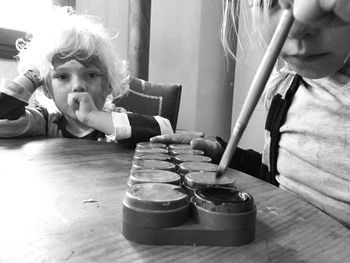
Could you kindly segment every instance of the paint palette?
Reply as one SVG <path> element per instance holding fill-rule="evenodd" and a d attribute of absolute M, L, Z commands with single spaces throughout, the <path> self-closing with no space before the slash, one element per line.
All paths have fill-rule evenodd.
<path fill-rule="evenodd" d="M 148 179 L 134 180 L 125 193 L 123 201 L 123 214 L 122 233 L 126 239 L 139 243 L 155 245 L 193 245 L 216 246 L 238 246 L 250 243 L 254 240 L 255 231 L 256 209 L 253 198 L 250 194 L 237 190 L 234 186 L 234 178 L 224 175 L 219 180 L 215 178 L 215 171 L 193 171 L 183 175 L 183 168 L 179 174 L 181 183 L 167 183 L 172 172 L 168 170 L 153 169 L 147 166 L 147 172 L 143 173 L 141 168 L 136 173 L 142 173 L 143 178 L 148 175 Z M 149 148 L 147 155 L 153 146 L 143 142 L 142 148 Z M 214 164 L 207 166 L 201 164 L 197 167 L 208 167 L 212 168 Z M 169 167 L 163 164 L 154 167 Z M 190 164 L 185 167 L 192 167 L 196 164 Z M 164 173 L 164 182 L 160 179 Z M 131 168 L 131 178 L 134 172 Z M 161 146 L 164 150 L 168 147 Z"/>

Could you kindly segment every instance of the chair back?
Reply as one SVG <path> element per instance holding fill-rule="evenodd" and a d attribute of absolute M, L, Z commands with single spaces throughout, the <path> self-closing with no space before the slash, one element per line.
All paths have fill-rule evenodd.
<path fill-rule="evenodd" d="M 173 84 L 153 83 L 137 78 L 131 78 L 129 92 L 122 97 L 115 99 L 113 103 L 118 107 L 122 107 L 128 111 L 141 114 L 154 116 L 157 115 L 167 118 L 170 122 L 174 131 L 176 130 L 180 103 L 182 86 L 178 84 Z"/>

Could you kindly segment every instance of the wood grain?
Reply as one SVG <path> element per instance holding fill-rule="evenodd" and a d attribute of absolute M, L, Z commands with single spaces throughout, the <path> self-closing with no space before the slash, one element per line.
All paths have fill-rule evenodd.
<path fill-rule="evenodd" d="M 127 240 L 121 235 L 122 203 L 131 164 L 133 151 L 116 144 L 74 139 L 46 139 L 24 140 L 0 140 L 0 205 L 1 209 L 0 226 L 0 262 L 161 262 L 347 262 L 350 257 L 350 231 L 338 222 L 302 200 L 285 191 L 242 173 L 228 169 L 237 179 L 236 185 L 253 195 L 258 209 L 257 216 L 255 241 L 248 245 L 239 247 L 159 246 L 141 245 Z"/>

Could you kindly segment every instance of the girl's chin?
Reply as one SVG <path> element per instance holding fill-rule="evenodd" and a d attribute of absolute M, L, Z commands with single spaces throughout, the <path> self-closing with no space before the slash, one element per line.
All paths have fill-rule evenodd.
<path fill-rule="evenodd" d="M 292 66 L 294 65 L 287 64 L 287 68 L 292 71 L 303 77 L 310 79 L 319 79 L 330 75 L 331 73 L 325 70 L 318 70 L 308 67 L 303 68 Z"/>

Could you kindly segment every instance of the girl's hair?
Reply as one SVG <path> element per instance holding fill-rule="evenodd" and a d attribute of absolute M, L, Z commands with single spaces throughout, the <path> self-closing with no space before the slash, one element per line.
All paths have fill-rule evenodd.
<path fill-rule="evenodd" d="M 237 39 L 237 45 L 243 52 L 243 49 L 238 32 L 239 27 L 243 28 L 240 31 L 248 34 L 248 48 L 257 45 L 267 46 L 259 28 L 261 28 L 260 22 L 266 22 L 270 12 L 271 8 L 278 4 L 278 0 L 222 0 L 223 12 L 222 17 L 221 36 L 221 40 L 224 50 L 226 56 L 231 56 L 235 59 L 237 59 L 236 54 L 236 46 L 231 41 Z M 252 21 L 253 26 L 249 26 L 250 23 L 247 21 Z M 257 19 L 258 17 L 263 19 Z"/>
<path fill-rule="evenodd" d="M 108 95 L 107 99 L 111 102 L 114 98 L 122 95 L 128 90 L 129 82 L 129 73 L 126 62 L 118 58 L 118 54 L 113 47 L 111 42 L 112 38 L 108 34 L 103 25 L 94 17 L 86 15 L 79 15 L 70 7 L 53 7 L 49 21 L 45 20 L 42 21 L 43 26 L 34 31 L 33 34 L 28 36 L 24 39 L 17 40 L 16 45 L 19 52 L 17 57 L 19 74 L 22 74 L 30 69 L 37 69 L 46 84 L 47 82 L 50 70 L 53 66 L 52 61 L 55 55 L 63 59 L 70 57 L 76 57 L 80 60 L 85 60 L 93 57 L 97 57 L 101 63 L 109 82 L 109 87 L 105 87 Z"/>
<path fill-rule="evenodd" d="M 223 12 L 222 16 L 221 37 L 221 41 L 224 49 L 225 55 L 229 55 L 235 58 L 236 58 L 236 55 L 235 50 L 232 49 L 232 39 L 236 39 L 240 44 L 238 36 L 238 24 L 240 5 L 240 1 L 226 0 L 222 0 Z"/>
<path fill-rule="evenodd" d="M 261 29 L 261 24 L 268 23 L 268 18 L 272 9 L 277 7 L 278 3 L 278 0 L 222 0 L 223 6 L 223 15 L 221 33 L 221 39 L 224 50 L 226 56 L 230 56 L 237 60 L 235 45 L 232 44 L 232 40 L 237 39 L 237 46 L 241 49 L 243 58 L 247 55 L 250 49 L 256 45 L 266 47 L 267 45 Z M 277 85 L 275 85 L 281 78 L 285 78 L 285 74 L 282 74 L 276 67 L 276 71 L 272 75 L 263 93 L 262 97 L 266 107 L 268 109 L 271 94 L 273 94 Z M 238 21 L 241 28 L 240 32 L 248 34 L 249 43 L 245 43 L 245 48 L 241 44 L 238 32 Z M 248 22 L 250 19 L 252 25 Z"/>

